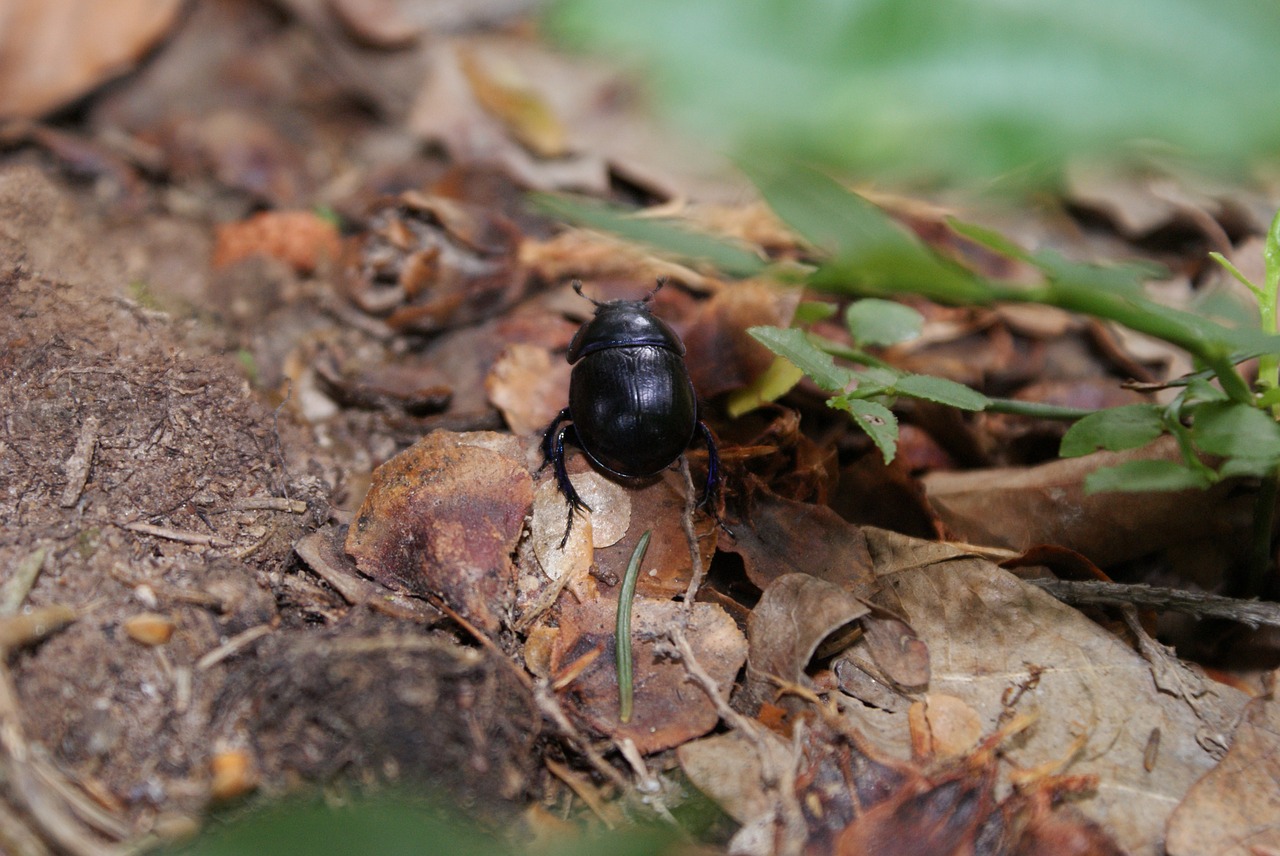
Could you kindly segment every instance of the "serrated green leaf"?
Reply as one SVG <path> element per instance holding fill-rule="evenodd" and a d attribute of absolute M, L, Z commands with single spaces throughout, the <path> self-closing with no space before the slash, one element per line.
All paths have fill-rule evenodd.
<path fill-rule="evenodd" d="M 1158 405 L 1136 404 L 1106 409 L 1080 419 L 1069 428 L 1061 442 L 1059 453 L 1061 457 L 1077 457 L 1101 449 L 1117 451 L 1141 447 L 1159 437 L 1164 431 L 1162 410 Z"/>
<path fill-rule="evenodd" d="M 901 373 L 891 368 L 876 366 L 872 366 L 853 372 L 857 390 L 863 398 L 888 390 L 902 377 Z"/>
<path fill-rule="evenodd" d="M 969 411 L 982 411 L 992 402 L 987 396 L 967 386 L 948 379 L 933 376 L 908 374 L 900 377 L 893 383 L 892 391 L 897 394 L 925 400 Z"/>
<path fill-rule="evenodd" d="M 892 345 L 918 336 L 923 327 L 924 317 L 915 309 L 893 301 L 873 298 L 866 298 L 851 303 L 846 311 L 845 318 L 847 327 L 854 341 L 861 346 Z"/>
<path fill-rule="evenodd" d="M 1207 453 L 1227 457 L 1280 460 L 1280 425 L 1267 413 L 1252 406 L 1230 402 L 1212 402 L 1199 405 L 1194 408 L 1193 422 L 1190 435 L 1197 448 Z"/>
<path fill-rule="evenodd" d="M 784 357 L 811 378 L 821 388 L 829 392 L 842 392 L 853 381 L 853 371 L 835 364 L 833 358 L 812 342 L 802 330 L 763 326 L 748 328 L 750 335 L 778 355 Z"/>
<path fill-rule="evenodd" d="M 895 458 L 898 435 L 898 422 L 891 410 L 879 403 L 863 399 L 851 399 L 841 396 L 829 400 L 827 405 L 850 413 L 854 421 L 872 440 L 880 451 L 886 466 Z"/>
<path fill-rule="evenodd" d="M 748 277 L 764 269 L 765 263 L 759 256 L 739 243 L 705 233 L 698 232 L 676 221 L 637 217 L 631 212 L 592 200 L 558 194 L 535 194 L 532 198 L 535 205 L 550 214 L 565 221 L 609 232 L 629 240 L 645 244 L 680 258 L 703 261 L 730 275 Z"/>
<path fill-rule="evenodd" d="M 1178 461 L 1166 460 L 1138 460 L 1096 470 L 1087 476 L 1084 483 L 1086 493 L 1172 491 L 1190 489 L 1203 489 L 1210 486 L 1210 481 L 1202 472 L 1190 469 Z"/>

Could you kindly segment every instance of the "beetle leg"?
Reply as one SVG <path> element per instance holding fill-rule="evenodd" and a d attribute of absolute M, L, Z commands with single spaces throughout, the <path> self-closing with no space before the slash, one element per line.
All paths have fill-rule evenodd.
<path fill-rule="evenodd" d="M 544 462 L 542 467 L 552 463 L 557 486 L 569 505 L 565 532 L 560 543 L 560 549 L 564 547 L 571 531 L 575 512 L 581 509 L 590 512 L 590 507 L 581 499 L 569 478 L 564 460 L 564 445 L 567 433 L 574 430 L 569 417 L 570 411 L 566 408 L 559 413 L 549 426 L 544 436 L 543 443 Z"/>
<path fill-rule="evenodd" d="M 554 459 L 555 442 L 561 424 L 570 421 L 570 410 L 566 407 L 559 412 L 545 430 L 542 442 L 543 462 L 539 470 L 545 469 Z"/>
<path fill-rule="evenodd" d="M 732 532 L 725 524 L 719 512 L 719 504 L 722 482 L 717 444 L 711 431 L 704 421 L 699 420 L 697 425 L 706 445 L 708 454 L 707 475 L 702 503 L 714 518 L 719 526 L 732 537 Z"/>

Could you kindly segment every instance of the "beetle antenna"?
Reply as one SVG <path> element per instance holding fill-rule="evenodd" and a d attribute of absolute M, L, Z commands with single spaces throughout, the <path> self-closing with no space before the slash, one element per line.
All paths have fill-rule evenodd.
<path fill-rule="evenodd" d="M 575 292 L 580 296 L 590 301 L 594 305 L 598 307 L 601 306 L 601 302 L 583 293 L 583 283 L 579 279 L 574 279 L 571 284 Z"/>
<path fill-rule="evenodd" d="M 657 278 L 657 284 L 642 300 L 643 303 L 648 303 L 652 301 L 657 293 L 668 283 L 668 277 L 664 275 Z"/>

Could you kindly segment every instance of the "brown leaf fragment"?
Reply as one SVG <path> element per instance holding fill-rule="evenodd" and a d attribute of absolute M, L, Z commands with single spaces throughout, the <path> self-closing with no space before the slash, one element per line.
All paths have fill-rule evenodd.
<path fill-rule="evenodd" d="M 539 433 L 545 430 L 567 399 L 570 371 L 570 365 L 563 359 L 553 359 L 549 349 L 535 344 L 513 343 L 505 349 L 494 364 L 485 380 L 485 387 L 491 403 L 501 411 L 507 424 L 516 435 L 525 435 Z"/>
<path fill-rule="evenodd" d="M 264 255 L 283 261 L 299 273 L 311 273 L 323 264 L 337 261 L 341 253 L 341 240 L 334 224 L 309 210 L 261 212 L 245 220 L 217 226 L 212 264 L 215 269 L 220 269 L 253 255 Z"/>
<path fill-rule="evenodd" d="M 914 690 L 927 686 L 930 675 L 929 647 L 919 638 L 915 630 L 902 618 L 878 606 L 872 605 L 869 614 L 863 617 L 862 622 L 869 654 L 882 674 L 903 690 Z"/>
<path fill-rule="evenodd" d="M 976 840 L 996 810 L 991 773 L 950 778 L 930 787 L 904 788 L 859 816 L 838 836 L 834 852 L 840 856 L 860 856 L 865 853 L 880 856 L 916 856 L 923 853 L 932 856 L 964 856 L 975 851 Z"/>
<path fill-rule="evenodd" d="M 799 290 L 746 280 L 717 291 L 710 300 L 700 304 L 692 321 L 681 333 L 687 351 L 686 358 L 695 387 L 701 396 L 708 399 L 749 384 L 773 363 L 774 355 L 746 333 L 747 328 L 760 325 L 789 326 L 801 296 Z"/>
<path fill-rule="evenodd" d="M 752 491 L 743 524 L 735 527 L 733 539 L 727 539 L 721 547 L 742 557 L 748 578 L 763 591 L 774 580 L 786 574 L 801 573 L 834 583 L 852 595 L 871 599 L 879 587 L 871 570 L 871 563 L 864 535 L 860 529 L 844 520 L 828 507 L 797 502 L 783 498 L 763 488 Z"/>
<path fill-rule="evenodd" d="M 796 684 L 807 683 L 804 671 L 821 643 L 830 636 L 868 613 L 869 608 L 840 585 L 805 574 L 788 574 L 773 581 L 766 589 L 748 619 L 748 635 L 750 650 L 747 678 L 738 702 L 750 711 L 774 697 L 778 688 L 776 679 Z"/>
<path fill-rule="evenodd" d="M 42 2 L 5 3 L 0 11 L 0 118 L 39 116 L 71 101 L 109 79 L 128 70 L 174 25 L 183 4 L 175 0 L 123 0 L 106 4 L 83 0 L 46 0 Z"/>
<path fill-rule="evenodd" d="M 327 0 L 328 7 L 351 37 L 366 46 L 385 49 L 404 48 L 416 41 L 421 34 L 422 28 L 405 16 L 397 0 Z"/>
<path fill-rule="evenodd" d="M 1083 480 L 1093 470 L 1131 460 L 1177 457 L 1174 438 L 1166 437 L 1138 450 L 1120 453 L 1102 452 L 1026 468 L 1007 468 L 931 474 L 923 479 L 928 499 L 953 539 L 973 544 L 1001 547 L 1021 552 L 1042 544 L 1053 544 L 1075 550 L 1102 568 L 1205 536 L 1247 543 L 1247 533 L 1240 529 L 1238 538 L 1227 533 L 1224 526 L 1248 524 L 1249 514 L 1236 514 L 1230 485 L 1225 482 L 1210 489 L 1157 493 L 1084 493 Z"/>
<path fill-rule="evenodd" d="M 460 48 L 458 52 L 458 63 L 478 104 L 492 116 L 500 120 L 515 139 L 531 152 L 539 157 L 552 159 L 568 154 L 568 135 L 552 108 L 529 84 L 514 66 L 503 66 L 495 62 L 487 62 L 476 51 Z"/>
<path fill-rule="evenodd" d="M 1019 769 L 1038 770 L 1070 760 L 1072 775 L 1096 777 L 1097 789 L 1075 803 L 1088 819 L 1103 825 L 1125 852 L 1155 855 L 1170 809 L 1215 760 L 1198 739 L 1204 723 L 1187 699 L 1162 692 L 1153 680 L 1151 667 L 1128 643 L 993 564 L 950 547 L 867 528 L 868 547 L 883 585 L 896 593 L 902 613 L 932 652 L 929 692 L 956 696 L 976 711 L 988 731 L 1011 715 L 1035 717 L 1034 725 L 1001 749 L 1004 758 Z M 1227 686 L 1205 686 L 1223 712 L 1239 709 L 1244 697 Z M 1157 771 L 1149 774 L 1143 766 L 1150 732 L 1157 726 L 1162 733 Z"/>
<path fill-rule="evenodd" d="M 386 322 L 397 330 L 430 333 L 497 315 L 524 296 L 528 282 L 527 271 L 516 262 L 521 233 L 506 216 L 439 195 L 409 191 L 381 202 L 367 219 L 365 231 L 348 242 L 344 256 L 343 284 L 350 299 L 366 312 L 386 316 Z"/>
<path fill-rule="evenodd" d="M 772 733 L 762 732 L 759 740 L 754 742 L 737 733 L 718 734 L 684 743 L 675 750 L 681 767 L 695 787 L 712 798 L 728 814 L 742 825 L 772 811 L 774 800 L 766 790 L 765 781 L 777 778 L 776 770 L 789 768 L 792 764 L 791 751 L 786 742 Z M 762 753 L 768 757 L 762 761 Z"/>
<path fill-rule="evenodd" d="M 1280 706 L 1273 697 L 1250 700 L 1234 736 L 1233 744 L 1219 764 L 1194 784 L 1171 816 L 1167 830 L 1166 848 L 1170 856 L 1241 856 L 1280 851 Z"/>
<path fill-rule="evenodd" d="M 477 444 L 491 442 L 490 435 L 435 432 L 374 470 L 372 485 L 348 534 L 346 548 L 361 570 L 383 585 L 412 593 L 442 597 L 457 613 L 486 631 L 496 631 L 512 605 L 514 594 L 514 567 L 510 558 L 520 537 L 533 494 L 532 480 L 522 460 Z"/>
<path fill-rule="evenodd" d="M 946 694 L 928 693 L 920 700 L 913 703 L 908 715 L 912 726 L 913 746 L 917 747 L 914 754 L 921 759 L 937 759 L 944 760 L 961 757 L 973 751 L 983 735 L 983 724 L 976 711 L 961 699 Z"/>
<path fill-rule="evenodd" d="M 682 604 L 639 597 L 633 603 L 632 634 L 634 673 L 634 704 L 631 719 L 625 724 L 618 722 L 619 695 L 614 654 L 616 603 L 603 600 L 581 603 L 563 603 L 560 614 L 560 630 L 553 647 L 550 670 L 553 675 L 598 647 L 601 651 L 562 692 L 563 702 L 595 731 L 618 739 L 631 738 L 642 755 L 671 748 L 711 731 L 719 719 L 716 705 L 701 691 L 688 683 L 686 667 L 677 659 L 667 655 L 671 645 L 665 642 L 667 630 L 676 623 L 688 621 L 685 632 L 701 666 L 715 681 L 724 700 L 747 655 L 747 642 L 728 613 L 713 604 L 695 603 L 689 613 Z"/>
<path fill-rule="evenodd" d="M 359 575 L 354 562 L 343 550 L 343 542 L 347 533 L 346 527 L 329 526 L 304 536 L 294 547 L 295 553 L 319 578 L 335 589 L 342 598 L 352 605 L 365 605 L 394 618 L 430 624 L 440 621 L 443 617 L 440 611 L 428 603 L 378 585 Z"/>

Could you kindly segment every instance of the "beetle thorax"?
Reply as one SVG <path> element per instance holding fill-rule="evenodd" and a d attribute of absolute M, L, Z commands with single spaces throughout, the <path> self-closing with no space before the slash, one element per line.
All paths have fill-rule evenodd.
<path fill-rule="evenodd" d="M 647 302 L 620 300 L 599 304 L 593 318 L 578 330 L 567 353 L 568 362 L 575 363 L 588 354 L 608 348 L 650 346 L 665 348 L 682 355 L 686 352 L 683 344 L 672 328 L 650 311 Z"/>

